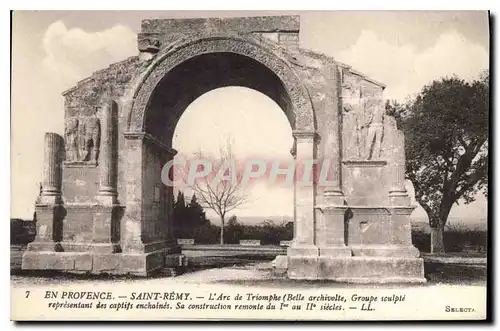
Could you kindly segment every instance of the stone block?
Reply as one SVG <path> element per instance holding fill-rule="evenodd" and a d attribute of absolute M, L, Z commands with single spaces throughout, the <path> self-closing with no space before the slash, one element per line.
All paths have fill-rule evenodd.
<path fill-rule="evenodd" d="M 240 240 L 239 243 L 240 245 L 245 246 L 259 246 L 261 245 L 261 241 L 259 240 Z"/>
<path fill-rule="evenodd" d="M 288 277 L 292 279 L 321 279 L 352 283 L 425 283 L 423 259 L 419 258 L 353 257 L 333 257 L 322 256 L 318 257 L 289 257 L 288 262 Z"/>
<path fill-rule="evenodd" d="M 352 207 L 347 214 L 347 225 L 348 229 L 347 244 L 348 246 L 355 245 L 379 245 L 390 244 L 391 240 L 391 216 L 389 212 L 386 208 L 368 207 Z"/>
<path fill-rule="evenodd" d="M 96 254 L 92 254 L 93 261 L 92 272 L 97 274 L 102 273 L 108 273 L 112 274 L 119 270 L 119 267 L 121 259 L 121 254 Z"/>
<path fill-rule="evenodd" d="M 63 240 L 70 242 L 80 242 L 80 243 L 92 241 L 93 227 L 93 220 L 94 212 L 91 207 L 84 208 L 84 206 L 76 208 L 66 207 L 67 214 L 63 222 L 64 229 L 63 234 Z"/>
<path fill-rule="evenodd" d="M 94 164 L 89 166 L 87 165 L 83 165 L 76 167 L 71 167 L 66 164 L 64 170 L 64 175 L 62 183 L 62 188 L 64 195 L 64 199 L 65 203 L 92 203 L 98 191 L 99 183 L 99 168 Z"/>
<path fill-rule="evenodd" d="M 345 246 L 346 245 L 342 245 L 337 246 L 333 246 L 319 247 L 319 255 L 321 256 L 342 257 L 347 257 L 353 255 L 352 252 L 350 248 Z"/>
<path fill-rule="evenodd" d="M 23 254 L 22 269 L 25 270 L 48 270 L 65 271 L 63 270 L 71 271 L 75 269 L 75 260 L 74 256 L 70 253 L 58 252 L 39 252 L 27 251 Z"/>
<path fill-rule="evenodd" d="M 299 279 L 312 280 L 319 279 L 319 256 L 292 256 L 288 255 L 288 267 L 287 274 L 289 278 L 294 279 Z"/>
<path fill-rule="evenodd" d="M 386 162 L 382 160 L 368 160 L 364 161 L 350 160 L 348 161 L 344 161 L 345 184 L 346 182 L 345 194 L 350 205 L 360 205 L 364 206 L 377 205 L 387 205 L 389 202 L 388 196 L 389 184 L 387 181 L 386 175 L 387 169 Z"/>
<path fill-rule="evenodd" d="M 120 254 L 121 261 L 120 264 L 120 274 L 128 274 L 145 277 L 149 275 L 154 272 L 164 268 L 165 264 L 165 260 L 166 250 L 161 250 L 148 253 L 138 253 L 134 254 L 128 253 L 124 253 Z"/>
<path fill-rule="evenodd" d="M 292 245 L 287 248 L 287 255 L 290 256 L 305 256 L 310 257 L 319 256 L 319 250 L 316 246 L 310 245 L 296 245 L 292 243 Z"/>
<path fill-rule="evenodd" d="M 91 254 L 84 254 L 80 255 L 75 256 L 75 268 L 73 268 L 77 271 L 92 271 L 93 267 L 93 258 Z"/>
<path fill-rule="evenodd" d="M 140 276 L 147 276 L 146 257 L 147 254 L 122 254 L 120 261 L 120 274 L 130 274 Z"/>
<path fill-rule="evenodd" d="M 349 258 L 335 257 L 331 257 L 321 256 L 318 260 L 318 279 L 337 279 L 345 277 L 348 273 L 347 266 Z"/>
<path fill-rule="evenodd" d="M 177 239 L 177 243 L 180 245 L 194 245 L 195 243 L 195 239 Z"/>
<path fill-rule="evenodd" d="M 144 33 L 180 33 L 184 34 L 207 30 L 214 31 L 227 31 L 252 32 L 264 32 L 289 31 L 298 32 L 300 28 L 300 16 L 263 16 L 261 17 L 245 17 L 223 18 L 197 18 L 175 19 L 147 19 L 142 21 L 141 30 Z"/>
<path fill-rule="evenodd" d="M 383 257 L 419 257 L 420 253 L 417 248 L 411 245 L 351 245 L 350 247 L 353 256 L 360 256 Z"/>
<path fill-rule="evenodd" d="M 286 270 L 288 265 L 288 257 L 284 255 L 279 255 L 273 260 L 272 264 L 273 268 L 278 270 L 282 270 L 282 269 Z"/>

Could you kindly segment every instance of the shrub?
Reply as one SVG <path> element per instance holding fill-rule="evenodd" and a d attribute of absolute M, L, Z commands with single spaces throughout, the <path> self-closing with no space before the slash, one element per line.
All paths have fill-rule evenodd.
<path fill-rule="evenodd" d="M 36 231 L 36 224 L 34 221 L 30 221 L 19 219 L 11 219 L 10 226 L 11 224 L 10 233 L 10 237 L 11 245 L 26 245 L 31 242 L 35 239 Z"/>
<path fill-rule="evenodd" d="M 461 223 L 456 224 L 451 224 L 445 228 L 444 235 L 445 252 L 461 252 L 468 251 L 487 252 L 487 243 L 488 235 L 486 230 L 483 230 L 476 227 L 472 229 Z M 430 252 L 430 233 L 426 233 L 420 230 L 412 230 L 412 237 L 413 245 L 418 248 L 422 252 Z"/>
<path fill-rule="evenodd" d="M 195 244 L 218 244 L 220 241 L 220 226 L 217 226 L 210 223 L 206 223 L 194 229 L 194 234 Z"/>
<path fill-rule="evenodd" d="M 279 245 L 281 240 L 293 240 L 293 222 L 283 222 L 279 225 L 269 221 L 265 221 L 259 225 L 244 225 L 238 222 L 236 217 L 230 217 L 224 230 L 224 242 L 228 244 L 239 244 L 239 240 L 246 239 L 260 240 L 262 245 Z M 195 243 L 204 244 L 217 244 L 221 241 L 219 240 L 220 232 L 220 227 L 210 224 L 207 226 L 201 227 L 197 229 L 196 234 Z"/>

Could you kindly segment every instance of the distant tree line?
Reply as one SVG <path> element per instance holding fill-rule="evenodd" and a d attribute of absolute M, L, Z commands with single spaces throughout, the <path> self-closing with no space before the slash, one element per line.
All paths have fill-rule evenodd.
<path fill-rule="evenodd" d="M 207 219 L 204 209 L 198 202 L 195 193 L 191 198 L 190 202 L 186 203 L 185 196 L 180 190 L 173 204 L 174 230 L 176 238 L 195 239 L 195 244 L 217 244 L 221 243 L 221 227 L 213 224 Z M 233 215 L 228 220 L 224 230 L 223 242 L 229 244 L 239 244 L 239 240 L 246 239 L 260 240 L 262 245 L 279 245 L 280 241 L 293 239 L 293 222 L 288 222 L 284 221 L 279 224 L 276 224 L 269 220 L 264 220 L 260 225 L 245 225 L 238 222 L 237 217 Z"/>

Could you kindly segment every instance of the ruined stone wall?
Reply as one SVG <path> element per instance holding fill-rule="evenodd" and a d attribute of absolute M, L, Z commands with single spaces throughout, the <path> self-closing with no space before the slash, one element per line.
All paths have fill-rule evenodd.
<path fill-rule="evenodd" d="M 112 64 L 107 68 L 95 72 L 89 77 L 79 82 L 72 88 L 63 93 L 65 100 L 64 104 L 65 110 L 65 119 L 70 117 L 90 115 L 94 108 L 99 106 L 102 97 L 108 88 L 112 88 L 112 93 L 113 97 L 118 97 L 122 96 L 128 84 L 134 76 L 138 73 L 140 64 L 138 56 L 134 56 L 123 61 Z"/>
<path fill-rule="evenodd" d="M 107 68 L 96 72 L 91 76 L 79 82 L 72 88 L 64 92 L 65 124 L 66 155 L 64 165 L 63 195 L 67 203 L 91 203 L 96 202 L 94 198 L 99 188 L 99 155 L 95 156 L 98 160 L 86 159 L 79 153 L 72 153 L 72 148 L 80 150 L 85 141 L 86 134 L 82 124 L 95 114 L 98 118 L 102 115 L 97 111 L 101 105 L 103 99 L 109 96 L 118 102 L 119 120 L 118 151 L 124 150 L 124 140 L 122 134 L 125 130 L 126 118 L 126 111 L 120 101 L 127 88 L 129 83 L 141 68 L 138 57 L 133 57 L 111 65 Z M 123 193 L 123 176 L 120 161 L 118 167 L 119 176 L 118 183 L 118 191 Z M 124 159 L 121 151 L 118 158 Z M 70 141 L 75 141 L 72 147 Z"/>

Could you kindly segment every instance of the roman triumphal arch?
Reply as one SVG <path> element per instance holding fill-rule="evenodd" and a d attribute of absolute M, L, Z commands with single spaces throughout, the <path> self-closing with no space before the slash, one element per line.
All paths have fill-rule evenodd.
<path fill-rule="evenodd" d="M 244 86 L 264 93 L 280 106 L 290 122 L 295 140 L 294 157 L 298 160 L 328 160 L 330 178 L 329 185 L 296 185 L 294 199 L 294 237 L 286 256 L 279 256 L 276 261 L 277 267 L 286 270 L 290 278 L 371 282 L 390 281 L 423 282 L 423 262 L 411 241 L 409 215 L 413 209 L 404 185 L 404 138 L 393 118 L 385 114 L 382 98 L 384 86 L 334 59 L 299 47 L 299 18 L 294 16 L 217 19 L 166 19 L 144 20 L 138 38 L 138 55 L 100 70 L 63 93 L 65 100 L 65 137 L 49 132 L 45 137 L 45 158 L 42 189 L 36 203 L 37 235 L 23 256 L 23 269 L 44 269 L 77 272 L 146 275 L 158 270 L 172 270 L 180 266 L 182 253 L 172 233 L 172 211 L 173 189 L 163 184 L 161 178 L 162 166 L 173 158 L 172 137 L 176 123 L 189 104 L 205 92 L 224 86 Z"/>

